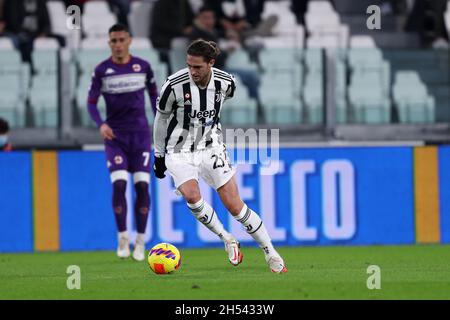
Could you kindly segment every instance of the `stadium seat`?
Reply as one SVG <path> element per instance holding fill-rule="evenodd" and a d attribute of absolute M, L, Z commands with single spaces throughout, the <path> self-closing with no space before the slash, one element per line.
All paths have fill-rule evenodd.
<path fill-rule="evenodd" d="M 108 44 L 109 38 L 107 37 L 99 37 L 97 38 L 85 38 L 81 43 L 80 48 L 81 50 L 92 49 L 105 49 L 105 51 L 111 52 Z"/>
<path fill-rule="evenodd" d="M 450 94 L 449 85 L 448 83 L 445 85 L 439 85 L 433 86 L 428 88 L 429 93 L 435 98 L 435 122 L 450 122 Z"/>
<path fill-rule="evenodd" d="M 78 49 L 81 38 L 81 30 L 72 30 L 67 27 L 67 19 L 66 8 L 63 2 L 56 0 L 46 1 L 47 8 L 49 15 L 51 29 L 52 33 L 64 36 L 69 48 Z"/>
<path fill-rule="evenodd" d="M 305 107 L 307 121 L 305 122 L 312 124 L 317 124 L 323 122 L 323 106 L 324 108 L 323 99 L 324 99 L 323 90 L 322 80 L 321 76 L 316 77 L 310 76 L 305 79 L 305 85 L 303 89 L 303 96 Z"/>
<path fill-rule="evenodd" d="M 148 49 L 152 48 L 152 45 L 149 39 L 147 38 L 137 37 L 133 37 L 132 42 L 130 48 L 130 50 L 137 49 Z"/>
<path fill-rule="evenodd" d="M 262 19 L 267 19 L 272 16 L 276 16 L 277 20 L 272 30 L 273 36 L 261 37 L 262 43 L 265 48 L 303 48 L 304 46 L 305 31 L 302 25 L 297 24 L 296 18 L 294 14 L 290 9 L 290 1 L 266 1 L 261 15 Z"/>
<path fill-rule="evenodd" d="M 90 119 L 86 107 L 88 91 L 90 84 L 92 76 L 96 66 L 102 61 L 106 59 L 110 56 L 110 50 L 105 48 L 95 49 L 86 49 L 90 46 L 84 46 L 84 49 L 79 52 L 76 59 L 77 66 L 80 72 L 78 81 L 78 85 L 76 91 L 76 99 L 78 110 L 81 116 L 81 124 L 84 126 L 89 126 L 93 127 L 96 125 Z M 101 111 L 102 104 L 103 99 L 99 99 L 99 106 Z M 82 44 L 85 44 L 84 40 Z"/>
<path fill-rule="evenodd" d="M 313 124 L 322 123 L 324 110 L 323 71 L 324 56 L 321 50 L 316 48 L 311 48 L 304 51 L 305 79 L 305 84 L 302 95 L 304 100 L 305 117 L 305 122 Z M 335 114 L 337 123 L 347 123 L 347 111 L 346 92 L 347 88 L 346 61 L 346 49 L 337 49 L 335 52 L 335 97 L 333 100 L 335 104 Z"/>
<path fill-rule="evenodd" d="M 309 48 L 335 48 L 339 47 L 339 38 L 334 35 L 330 35 L 332 36 L 311 36 L 307 38 L 306 43 L 306 47 Z"/>
<path fill-rule="evenodd" d="M 177 71 L 187 67 L 186 62 L 186 53 L 185 49 L 176 49 L 174 48 L 169 51 L 169 63 L 171 72 L 173 73 Z"/>
<path fill-rule="evenodd" d="M 346 49 L 341 49 L 336 52 L 335 75 L 335 103 L 336 111 L 335 109 L 336 121 L 338 123 L 346 123 L 348 118 L 347 113 L 347 105 L 346 96 L 347 82 L 346 59 L 345 60 L 346 53 Z"/>
<path fill-rule="evenodd" d="M 306 46 L 309 48 L 345 48 L 348 46 L 349 30 L 348 26 L 344 25 L 339 25 L 335 26 L 327 26 L 317 27 L 313 33 L 307 38 Z"/>
<path fill-rule="evenodd" d="M 237 88 L 233 97 L 225 102 L 221 111 L 221 119 L 222 123 L 226 124 L 239 125 L 248 125 L 257 123 L 257 104 L 255 100 L 249 97 L 248 91 L 238 76 L 235 76 L 235 80 Z"/>
<path fill-rule="evenodd" d="M 237 49 L 228 55 L 226 62 L 226 68 L 229 69 L 235 69 L 252 70 L 257 71 L 258 67 L 255 63 L 251 61 L 249 56 L 247 52 L 246 51 L 241 49 Z"/>
<path fill-rule="evenodd" d="M 80 115 L 81 125 L 85 127 L 89 127 L 93 128 L 96 127 L 95 122 L 91 119 L 87 109 L 87 102 L 88 92 L 91 81 L 90 77 L 84 77 L 80 79 L 79 84 L 77 88 L 76 96 L 78 111 Z M 105 101 L 101 95 L 98 101 L 98 107 L 101 115 L 103 119 L 105 119 L 106 113 L 106 108 Z"/>
<path fill-rule="evenodd" d="M 417 72 L 411 71 L 400 71 L 396 73 L 393 89 L 393 94 L 394 102 L 399 114 L 399 121 L 402 123 L 421 123 L 434 122 L 435 100 L 428 94 L 426 86 L 421 80 Z"/>
<path fill-rule="evenodd" d="M 362 69 L 367 67 L 371 68 L 374 66 L 379 66 L 383 60 L 383 56 L 381 50 L 377 49 L 355 48 L 357 49 L 348 49 L 348 61 L 350 68 L 356 68 Z"/>
<path fill-rule="evenodd" d="M 156 84 L 157 82 L 158 89 L 160 89 L 162 85 L 168 77 L 168 68 L 166 64 L 160 60 L 159 53 L 156 49 L 150 48 L 135 49 L 131 48 L 130 50 L 131 54 L 141 58 L 149 62 L 150 63 L 155 76 Z"/>
<path fill-rule="evenodd" d="M 57 40 L 53 38 L 38 38 L 34 40 L 33 46 L 35 50 L 44 50 L 48 49 L 51 50 L 55 50 L 59 49 L 59 44 Z"/>
<path fill-rule="evenodd" d="M 348 26 L 341 23 L 338 13 L 334 10 L 329 1 L 312 1 L 308 3 L 308 8 L 305 14 L 305 21 L 306 27 L 310 35 L 307 40 L 306 46 L 309 48 L 317 48 L 321 47 L 326 48 L 346 48 L 348 45 L 348 41 L 350 32 Z"/>
<path fill-rule="evenodd" d="M 450 74 L 447 72 L 443 72 L 443 70 L 449 70 L 450 66 L 449 51 L 447 50 L 433 49 L 435 50 L 418 50 L 396 51 L 390 51 L 383 53 L 391 63 L 394 74 L 398 71 L 414 71 L 418 74 L 412 77 L 418 78 L 426 87 L 428 94 L 434 97 L 435 101 L 435 114 L 434 118 L 436 122 L 446 122 L 450 121 L 450 105 L 448 100 L 450 81 Z"/>
<path fill-rule="evenodd" d="M 7 37 L 1 37 L 0 40 L 0 50 L 14 50 L 14 45 L 12 41 Z"/>
<path fill-rule="evenodd" d="M 84 8 L 84 12 L 82 18 L 82 22 L 83 30 L 88 38 L 98 38 L 107 37 L 109 28 L 118 21 L 116 16 L 111 13 L 108 6 L 107 1 L 89 1 L 85 3 Z"/>
<path fill-rule="evenodd" d="M 354 120 L 359 123 L 385 123 L 390 121 L 390 68 L 388 63 L 376 55 L 372 58 L 371 53 L 376 52 L 371 49 L 353 49 L 350 53 L 349 59 L 350 75 L 350 85 L 348 89 L 349 102 L 354 113 Z M 367 95 L 367 99 L 364 99 L 364 95 Z M 356 56 L 355 52 L 359 53 Z"/>
<path fill-rule="evenodd" d="M 299 93 L 301 89 L 303 80 L 302 52 L 295 49 L 288 48 L 284 49 L 275 49 L 266 49 L 261 51 L 259 55 L 259 61 L 261 68 L 264 72 L 261 76 L 263 82 L 268 86 L 272 85 L 276 86 L 283 85 L 292 88 L 293 91 Z"/>
<path fill-rule="evenodd" d="M 304 74 L 305 82 L 302 92 L 306 117 L 305 122 L 312 124 L 322 123 L 323 119 L 324 100 L 323 99 L 323 78 L 322 53 L 320 49 L 307 49 L 304 53 L 305 76 Z"/>
<path fill-rule="evenodd" d="M 259 52 L 259 63 L 262 69 L 266 71 L 271 70 L 271 71 L 284 70 L 292 68 L 295 64 L 301 64 L 303 51 L 291 48 L 271 48 L 267 49 L 264 49 Z"/>
<path fill-rule="evenodd" d="M 87 74 L 88 77 L 90 77 L 96 66 L 102 61 L 110 57 L 110 51 L 107 49 L 94 49 L 90 50 L 81 50 L 77 55 L 77 61 L 79 70 L 83 74 Z"/>
<path fill-rule="evenodd" d="M 329 1 L 309 1 L 307 6 L 307 10 L 308 12 L 317 13 L 321 14 L 326 13 L 334 12 L 334 9 Z"/>
<path fill-rule="evenodd" d="M 301 88 L 300 86 L 294 86 L 292 82 L 292 76 L 288 74 L 275 76 L 274 74 L 266 74 L 262 76 L 260 88 L 258 88 L 260 101 L 263 107 L 267 123 L 274 124 L 291 124 L 300 123 L 302 118 L 301 113 L 302 106 L 300 98 Z"/>
<path fill-rule="evenodd" d="M 35 124 L 38 126 L 49 127 L 53 127 L 57 126 L 58 120 L 58 51 L 53 49 L 37 49 L 33 51 L 32 56 L 34 62 L 36 73 L 32 78 L 32 82 L 30 92 L 30 102 L 35 118 Z"/>
<path fill-rule="evenodd" d="M 375 47 L 375 43 L 371 37 L 361 36 L 353 36 L 350 41 L 352 48 L 348 50 L 348 63 L 350 74 L 350 83 L 348 90 L 349 103 L 354 116 L 353 120 L 357 123 L 390 123 L 390 64 L 384 60 L 381 50 Z"/>
<path fill-rule="evenodd" d="M 305 69 L 307 73 L 322 74 L 323 66 L 324 60 L 323 62 L 323 57 L 322 52 L 320 49 L 316 48 L 311 48 L 313 49 L 309 49 L 305 50 L 304 55 L 304 63 Z"/>
<path fill-rule="evenodd" d="M 315 13 L 307 12 L 305 15 L 305 21 L 307 28 L 310 32 L 315 33 L 322 29 L 329 29 L 336 28 L 340 26 L 340 20 L 338 14 L 334 12 L 319 13 Z"/>
<path fill-rule="evenodd" d="M 132 1 L 130 5 L 131 6 L 130 11 L 128 15 L 128 19 L 131 33 L 135 37 L 150 38 L 150 34 L 149 34 L 152 17 L 152 13 L 154 2 L 152 1 Z"/>
<path fill-rule="evenodd" d="M 350 48 L 375 48 L 377 47 L 375 42 L 373 38 L 369 36 L 365 35 L 352 35 L 350 39 Z"/>
<path fill-rule="evenodd" d="M 65 4 L 61 1 L 56 0 L 46 1 L 47 10 L 49 14 L 50 23 L 52 32 L 58 34 L 66 35 L 70 33 L 70 31 L 67 27 L 67 18 Z"/>
<path fill-rule="evenodd" d="M 18 127 L 24 126 L 25 122 L 25 100 L 28 93 L 29 69 L 28 65 L 22 63 L 21 57 L 18 51 L 4 48 L 0 50 L 0 61 L 2 62 L 0 65 L 0 117 L 7 119 L 11 126 Z"/>
<path fill-rule="evenodd" d="M 295 25 L 287 29 L 280 31 L 273 36 L 267 37 L 261 37 L 264 48 L 292 48 L 303 49 L 304 45 L 305 32 L 303 26 L 299 25 Z"/>
<path fill-rule="evenodd" d="M 348 87 L 349 95 L 349 102 L 353 112 L 355 123 L 378 124 L 383 123 L 390 123 L 390 103 L 388 98 L 383 95 L 381 88 L 378 88 L 371 85 L 359 84 L 353 84 Z"/>
<path fill-rule="evenodd" d="M 448 8 L 444 15 L 444 19 L 446 27 L 448 33 L 450 33 L 450 11 Z"/>
<path fill-rule="evenodd" d="M 186 49 L 188 46 L 190 41 L 189 40 L 187 37 L 176 37 L 171 40 L 171 49 L 182 50 L 186 50 Z"/>

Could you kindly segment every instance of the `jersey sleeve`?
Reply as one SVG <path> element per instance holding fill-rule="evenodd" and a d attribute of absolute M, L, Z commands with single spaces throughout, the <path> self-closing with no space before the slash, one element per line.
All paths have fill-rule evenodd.
<path fill-rule="evenodd" d="M 96 106 L 99 97 L 101 93 L 101 86 L 102 86 L 100 74 L 100 73 L 97 67 L 92 74 L 91 82 L 88 94 L 88 104 L 95 104 Z"/>
<path fill-rule="evenodd" d="M 152 109 L 154 113 L 156 115 L 156 111 L 158 91 L 156 81 L 154 75 L 154 73 L 150 65 L 150 64 L 147 65 L 146 80 L 146 85 L 150 99 Z"/>
<path fill-rule="evenodd" d="M 162 113 L 164 114 L 168 114 L 172 112 L 174 105 L 176 101 L 176 98 L 173 90 L 170 81 L 166 81 L 161 90 L 161 93 L 157 101 L 157 110 Z"/>
<path fill-rule="evenodd" d="M 229 99 L 233 97 L 236 89 L 235 79 L 233 75 L 230 75 L 231 79 L 230 83 L 229 81 L 227 88 L 226 86 L 225 96 L 225 100 Z"/>
<path fill-rule="evenodd" d="M 152 93 L 157 93 L 157 85 L 154 74 L 153 70 L 150 64 L 147 65 L 146 80 L 146 86 L 149 91 L 150 95 Z"/>

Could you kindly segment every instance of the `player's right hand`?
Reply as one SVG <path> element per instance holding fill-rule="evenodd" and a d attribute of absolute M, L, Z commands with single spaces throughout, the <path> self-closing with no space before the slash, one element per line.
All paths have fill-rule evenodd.
<path fill-rule="evenodd" d="M 109 126 L 108 124 L 104 123 L 100 126 L 100 132 L 102 136 L 102 138 L 107 140 L 111 140 L 115 138 L 115 136 L 112 130 Z"/>
<path fill-rule="evenodd" d="M 167 168 L 165 164 L 165 157 L 154 157 L 154 162 L 153 169 L 156 177 L 160 179 L 163 179 L 165 176 L 164 172 L 168 169 Z"/>

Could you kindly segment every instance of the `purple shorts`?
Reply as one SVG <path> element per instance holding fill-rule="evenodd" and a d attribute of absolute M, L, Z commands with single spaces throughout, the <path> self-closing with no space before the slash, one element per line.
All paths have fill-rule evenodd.
<path fill-rule="evenodd" d="M 116 137 L 112 140 L 104 140 L 108 168 L 109 172 L 120 170 L 125 170 L 132 173 L 139 172 L 150 172 L 150 168 L 151 132 L 115 132 Z"/>

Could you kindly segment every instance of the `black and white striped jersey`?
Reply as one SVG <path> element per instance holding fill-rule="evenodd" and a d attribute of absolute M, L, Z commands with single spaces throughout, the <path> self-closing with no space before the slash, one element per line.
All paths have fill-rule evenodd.
<path fill-rule="evenodd" d="M 234 96 L 235 87 L 235 81 L 233 76 L 223 71 L 216 68 L 212 68 L 212 76 L 207 87 L 202 89 L 195 84 L 190 75 L 188 68 L 185 68 L 168 77 L 162 88 L 161 92 L 157 105 L 157 110 L 164 114 L 170 114 L 168 121 L 167 132 L 165 140 L 165 148 L 167 153 L 202 150 L 210 146 L 212 147 L 220 145 L 223 143 L 220 120 L 220 114 L 224 101 Z M 157 150 L 163 153 L 165 150 Z"/>

